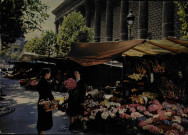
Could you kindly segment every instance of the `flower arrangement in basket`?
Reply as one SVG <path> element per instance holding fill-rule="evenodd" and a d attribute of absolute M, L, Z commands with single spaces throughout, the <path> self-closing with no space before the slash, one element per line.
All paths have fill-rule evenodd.
<path fill-rule="evenodd" d="M 52 111 L 53 110 L 58 109 L 59 100 L 54 100 L 56 99 L 52 100 L 47 99 L 47 100 L 42 99 L 39 101 L 39 105 L 43 106 L 46 112 Z"/>
<path fill-rule="evenodd" d="M 72 78 L 70 78 L 65 81 L 64 82 L 65 88 L 69 89 L 67 90 L 72 90 L 77 86 L 77 82 Z"/>

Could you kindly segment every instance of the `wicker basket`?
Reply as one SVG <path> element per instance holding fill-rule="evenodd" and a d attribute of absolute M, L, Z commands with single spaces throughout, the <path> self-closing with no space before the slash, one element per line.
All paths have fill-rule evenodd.
<path fill-rule="evenodd" d="M 59 101 L 57 100 L 50 100 L 44 101 L 46 100 L 40 100 L 39 103 L 40 106 L 41 104 L 44 108 L 46 112 L 52 111 L 58 109 L 58 107 Z"/>

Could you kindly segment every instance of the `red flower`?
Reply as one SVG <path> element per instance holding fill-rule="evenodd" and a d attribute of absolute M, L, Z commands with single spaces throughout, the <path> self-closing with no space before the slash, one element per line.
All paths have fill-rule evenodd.
<path fill-rule="evenodd" d="M 65 81 L 64 82 L 65 88 L 69 89 L 67 90 L 72 90 L 76 87 L 77 83 L 73 78 L 70 78 Z"/>

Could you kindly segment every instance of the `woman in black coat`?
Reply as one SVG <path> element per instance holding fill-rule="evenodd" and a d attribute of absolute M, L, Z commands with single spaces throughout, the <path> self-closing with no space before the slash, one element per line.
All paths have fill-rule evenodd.
<path fill-rule="evenodd" d="M 50 69 L 46 68 L 43 68 L 41 74 L 41 78 L 38 84 L 38 91 L 39 95 L 38 106 L 38 117 L 37 126 L 38 134 L 44 134 L 44 131 L 51 129 L 53 125 L 52 112 L 47 112 L 45 111 L 43 106 L 39 105 L 39 102 L 41 99 L 48 100 L 46 99 L 53 100 L 54 98 L 52 94 L 51 89 L 52 88 L 51 85 L 48 80 L 50 78 L 51 74 L 51 73 Z"/>

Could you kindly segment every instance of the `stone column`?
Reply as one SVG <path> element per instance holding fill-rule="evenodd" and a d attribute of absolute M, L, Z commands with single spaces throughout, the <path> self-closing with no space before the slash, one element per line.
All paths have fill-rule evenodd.
<path fill-rule="evenodd" d="M 90 9 L 91 11 L 90 0 L 86 0 L 85 7 L 86 5 L 85 9 L 86 7 L 85 19 L 86 17 L 86 25 L 87 27 L 91 27 L 91 20 L 90 15 L 91 17 L 91 13 Z"/>
<path fill-rule="evenodd" d="M 94 38 L 95 42 L 100 42 L 100 23 L 101 17 L 100 13 L 101 15 L 100 10 L 100 0 L 95 0 L 95 15 L 94 22 L 95 20 L 94 24 L 94 28 L 95 36 Z"/>
<path fill-rule="evenodd" d="M 121 0 L 120 15 L 120 40 L 127 40 L 128 38 L 128 28 L 127 21 L 126 16 L 127 18 L 129 8 L 129 4 L 128 0 Z"/>
<path fill-rule="evenodd" d="M 173 2 L 169 1 L 163 1 L 162 16 L 162 38 L 165 38 L 169 36 L 173 36 L 174 34 L 174 25 L 173 23 L 174 19 L 173 21 L 174 15 L 174 6 Z"/>
<path fill-rule="evenodd" d="M 56 34 L 60 33 L 59 32 L 59 22 L 57 21 L 55 22 L 55 26 Z"/>
<path fill-rule="evenodd" d="M 138 18 L 138 39 L 145 39 L 147 38 L 147 34 L 148 20 L 148 2 L 146 1 L 139 1 L 139 5 Z"/>
<path fill-rule="evenodd" d="M 57 21 L 59 21 L 59 28 L 61 26 L 63 22 L 63 18 L 61 18 Z"/>
<path fill-rule="evenodd" d="M 112 41 L 112 37 L 113 25 L 113 4 L 112 0 L 107 0 L 106 8 L 106 12 L 105 27 L 105 41 Z"/>

